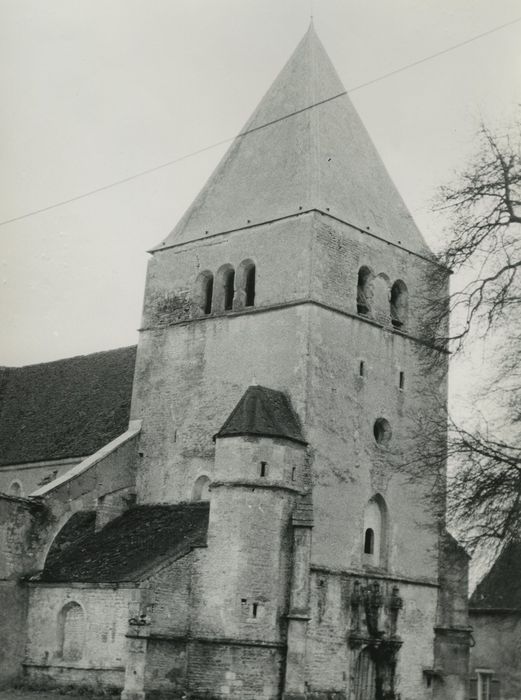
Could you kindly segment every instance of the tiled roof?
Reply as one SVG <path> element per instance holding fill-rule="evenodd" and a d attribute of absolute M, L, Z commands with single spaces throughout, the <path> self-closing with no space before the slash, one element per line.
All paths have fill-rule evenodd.
<path fill-rule="evenodd" d="M 296 416 L 292 409 L 290 400 L 283 392 L 256 385 L 248 388 L 215 437 L 219 438 L 246 435 L 252 435 L 284 438 L 306 444 Z"/>
<path fill-rule="evenodd" d="M 521 542 L 509 542 L 503 549 L 490 570 L 479 583 L 471 597 L 469 605 L 471 609 L 493 610 L 521 610 Z"/>
<path fill-rule="evenodd" d="M 24 367 L 0 369 L 0 465 L 88 456 L 126 430 L 128 425 L 136 350 L 133 346 Z"/>
<path fill-rule="evenodd" d="M 57 537 L 62 539 L 57 548 L 53 547 L 48 556 L 45 567 L 39 578 L 41 582 L 118 582 L 139 580 L 140 575 L 166 559 L 181 556 L 194 547 L 205 546 L 208 524 L 209 503 L 205 502 L 175 505 L 142 505 L 132 507 L 97 532 L 93 532 L 93 520 L 85 516 L 70 525 L 68 532 Z M 74 541 L 68 546 L 62 546 L 67 538 Z"/>

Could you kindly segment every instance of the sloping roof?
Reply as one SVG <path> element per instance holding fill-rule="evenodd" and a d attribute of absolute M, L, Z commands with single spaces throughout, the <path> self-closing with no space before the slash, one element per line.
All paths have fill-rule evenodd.
<path fill-rule="evenodd" d="M 93 535 L 95 531 L 96 511 L 80 511 L 73 514 L 66 523 L 55 538 L 48 553 L 45 566 L 50 569 L 59 564 L 60 558 L 67 549 L 71 547 L 77 547 Z"/>
<path fill-rule="evenodd" d="M 255 385 L 248 388 L 215 437 L 221 438 L 225 437 L 247 435 L 284 438 L 306 444 L 296 417 L 289 399 L 283 392 Z"/>
<path fill-rule="evenodd" d="M 128 424 L 136 351 L 136 346 L 123 348 L 18 368 L 3 368 L 0 374 L 0 465 L 88 456 L 126 430 Z"/>
<path fill-rule="evenodd" d="M 479 583 L 470 599 L 469 605 L 471 609 L 508 610 L 521 610 L 521 542 L 509 542 L 503 549 L 490 570 Z"/>
<path fill-rule="evenodd" d="M 297 48 L 217 167 L 198 196 L 166 240 L 155 249 L 182 243 L 213 234 L 245 227 L 315 209 L 322 211 L 420 254 L 429 254 L 428 248 L 390 177 L 314 29 L 311 25 Z"/>
<path fill-rule="evenodd" d="M 140 574 L 170 557 L 174 558 L 188 552 L 191 548 L 205 546 L 208 524 L 209 503 L 204 502 L 169 505 L 144 505 L 132 507 L 97 532 L 93 532 L 93 523 L 89 518 L 73 523 L 64 537 L 71 541 L 72 531 L 76 531 L 72 543 L 68 546 L 63 546 L 63 540 L 50 552 L 39 580 L 43 582 L 117 582 L 139 580 Z"/>

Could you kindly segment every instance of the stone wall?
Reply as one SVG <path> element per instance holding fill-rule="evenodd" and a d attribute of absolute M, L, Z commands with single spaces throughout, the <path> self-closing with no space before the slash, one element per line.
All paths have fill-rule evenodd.
<path fill-rule="evenodd" d="M 430 440 L 444 439 L 443 429 L 438 434 L 438 421 L 446 401 L 446 357 L 441 354 L 429 369 L 422 337 L 428 301 L 445 293 L 446 276 L 432 280 L 433 263 L 317 212 L 157 252 L 150 263 L 131 414 L 143 420 L 140 450 L 143 455 L 138 477 L 138 499 L 144 502 L 189 500 L 196 479 L 204 474 L 217 481 L 218 457 L 212 438 L 252 381 L 288 393 L 302 423 L 304 436 L 310 444 L 309 459 L 315 518 L 311 565 L 358 576 L 371 575 L 407 581 L 400 674 L 402 697 L 416 700 L 429 691 L 421 668 L 433 668 L 434 627 L 436 620 L 440 528 L 443 524 L 445 464 L 433 466 L 418 458 Z M 271 551 L 257 551 L 257 543 L 265 540 L 264 523 L 289 522 L 289 514 L 245 485 L 233 492 L 219 487 L 211 492 L 212 504 L 208 551 L 199 553 L 203 575 L 192 578 L 192 595 L 198 595 L 207 618 L 192 618 L 198 634 L 253 639 L 251 631 L 233 621 L 240 618 L 241 602 L 258 593 L 241 592 L 262 558 L 268 562 L 287 544 L 274 531 Z M 193 287 L 200 272 L 216 272 L 224 264 L 238 265 L 244 259 L 255 261 L 257 277 L 255 307 L 200 316 Z M 350 670 L 342 623 L 327 638 L 343 647 L 337 654 L 317 646 L 316 678 L 309 678 L 316 691 L 347 686 Z M 385 552 L 376 571 L 369 569 L 363 555 L 365 507 L 377 494 L 385 508 Z M 363 264 L 372 270 L 374 284 L 372 313 L 364 316 L 357 313 L 357 273 Z M 408 316 L 400 329 L 392 325 L 390 294 L 394 280 L 402 280 L 408 288 Z M 223 462 L 233 470 L 237 458 L 246 473 L 251 465 L 236 444 Z M 378 418 L 388 421 L 392 434 L 387 442 L 377 443 L 373 428 Z M 276 617 L 270 620 L 270 630 L 283 612 L 284 591 L 280 589 Z M 258 625 L 260 639 L 267 642 L 284 638 L 271 636 Z M 179 301 L 178 312 L 163 303 L 168 296 Z"/>
<path fill-rule="evenodd" d="M 9 631 L 9 634 L 4 634 L 0 652 L 0 683 L 10 680 L 21 673 L 25 648 L 26 628 L 26 620 L 28 597 L 27 590 L 20 581 L 21 576 L 37 567 L 34 549 L 38 545 L 33 528 L 35 521 L 45 532 L 45 514 L 40 506 L 25 499 L 0 495 L 0 629 Z"/>
<path fill-rule="evenodd" d="M 387 602 L 394 586 L 398 586 L 403 605 L 398 616 L 397 634 L 403 642 L 397 656 L 396 679 L 396 689 L 402 700 L 426 700 L 432 696 L 422 670 L 433 667 L 433 648 L 437 595 L 437 585 L 419 585 L 402 580 L 374 579 L 369 575 L 356 577 L 344 572 L 329 573 L 324 570 L 315 570 L 312 577 L 311 596 L 311 618 L 308 628 L 307 654 L 308 684 L 311 692 L 336 693 L 341 697 L 348 697 L 354 681 L 354 668 L 361 648 L 350 644 L 349 637 L 354 625 L 351 604 L 351 598 L 355 580 L 364 586 L 377 580 L 384 602 L 380 618 L 381 629 L 386 628 L 388 615 Z M 390 635 L 388 627 L 385 634 Z"/>
<path fill-rule="evenodd" d="M 521 611 L 470 610 L 470 619 L 475 644 L 470 651 L 470 679 L 476 679 L 478 669 L 492 672 L 496 700 L 518 700 L 521 696 Z"/>
<path fill-rule="evenodd" d="M 248 386 L 254 382 L 270 387 L 289 390 L 295 408 L 300 414 L 305 408 L 307 311 L 302 307 L 277 308 L 281 302 L 295 303 L 308 297 L 309 289 L 311 217 L 302 217 L 297 220 L 264 225 L 262 229 L 250 230 L 156 253 L 149 265 L 145 295 L 143 325 L 137 358 L 131 416 L 144 419 L 140 447 L 143 454 L 138 483 L 138 500 L 145 502 L 179 502 L 190 498 L 195 480 L 202 474 L 212 475 L 214 455 L 213 435 L 217 432 Z M 222 265 L 230 263 L 236 267 L 245 259 L 253 260 L 256 266 L 255 305 L 252 309 L 216 314 L 203 318 L 194 310 L 176 325 L 158 323 L 152 312 L 157 298 L 169 294 L 191 297 L 198 274 L 207 269 L 215 274 Z"/>
<path fill-rule="evenodd" d="M 135 588 L 124 588 L 117 585 L 103 585 L 73 584 L 67 585 L 31 584 L 30 589 L 27 625 L 27 642 L 26 657 L 24 665 L 27 675 L 34 678 L 43 678 L 65 683 L 93 683 L 114 684 L 122 687 L 126 654 L 126 636 L 129 614 L 129 606 L 136 594 Z M 79 605 L 84 613 L 81 619 L 83 643 L 80 654 L 68 658 L 63 649 L 63 629 L 60 629 L 61 611 L 72 603 Z"/>
<path fill-rule="evenodd" d="M 64 474 L 67 470 L 79 463 L 80 459 L 72 459 L 68 460 L 55 460 L 47 462 L 32 464 L 23 464 L 0 467 L 0 493 L 13 493 L 10 489 L 14 482 L 19 482 L 21 489 L 20 496 L 29 496 L 31 493 L 45 484 Z"/>

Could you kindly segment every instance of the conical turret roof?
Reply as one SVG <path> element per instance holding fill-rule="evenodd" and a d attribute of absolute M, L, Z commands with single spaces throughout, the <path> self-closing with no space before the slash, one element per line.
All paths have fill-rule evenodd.
<path fill-rule="evenodd" d="M 306 445 L 296 416 L 293 410 L 289 399 L 283 392 L 256 385 L 250 385 L 247 389 L 219 431 L 214 437 L 217 438 L 243 436 L 257 436 L 277 438 L 284 438 Z"/>
<path fill-rule="evenodd" d="M 419 254 L 429 253 L 428 248 L 391 179 L 320 41 L 311 26 L 239 135 L 234 141 L 196 199 L 160 248 L 301 213 L 314 208 Z"/>

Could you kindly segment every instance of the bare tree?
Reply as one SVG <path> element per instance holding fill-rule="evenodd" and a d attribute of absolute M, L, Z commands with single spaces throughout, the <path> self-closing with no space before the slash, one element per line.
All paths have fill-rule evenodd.
<path fill-rule="evenodd" d="M 470 280 L 451 296 L 450 309 L 459 325 L 450 336 L 457 349 L 473 327 L 485 322 L 481 327 L 486 332 L 501 323 L 508 322 L 510 313 L 518 313 L 521 306 L 520 270 L 521 266 L 521 143 L 520 132 L 494 136 L 483 124 L 479 134 L 479 149 L 475 158 L 459 175 L 456 184 L 441 186 L 436 207 L 447 212 L 451 223 L 451 237 L 441 256 L 441 261 L 454 272 L 470 272 Z"/>
<path fill-rule="evenodd" d="M 454 273 L 455 289 L 448 297 L 430 300 L 428 332 L 433 346 L 457 353 L 481 336 L 499 340 L 500 351 L 494 376 L 483 389 L 487 392 L 489 414 L 474 416 L 471 427 L 462 427 L 446 416 L 441 419 L 448 422 L 448 443 L 440 426 L 423 432 L 437 437 L 426 441 L 423 454 L 416 457 L 425 465 L 438 464 L 448 456 L 453 466 L 447 492 L 449 521 L 472 552 L 479 546 L 498 545 L 521 534 L 521 150 L 520 131 L 494 134 L 484 125 L 479 133 L 477 154 L 457 176 L 454 183 L 440 188 L 435 207 L 448 215 L 450 238 L 438 261 Z M 445 274 L 441 267 L 433 273 L 440 280 Z M 450 331 L 447 321 L 448 313 L 451 317 Z M 437 354 L 430 353 L 429 362 Z"/>

